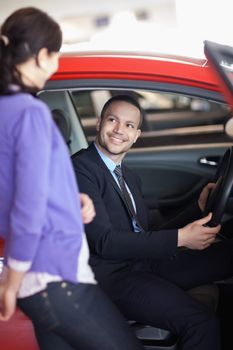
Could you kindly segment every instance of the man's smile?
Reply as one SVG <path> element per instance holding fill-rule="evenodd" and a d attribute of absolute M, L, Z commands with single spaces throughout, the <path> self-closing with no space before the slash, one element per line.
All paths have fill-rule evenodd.
<path fill-rule="evenodd" d="M 109 137 L 110 141 L 116 144 L 121 144 L 126 141 L 126 139 L 125 141 L 122 137 L 115 135 L 109 135 Z"/>

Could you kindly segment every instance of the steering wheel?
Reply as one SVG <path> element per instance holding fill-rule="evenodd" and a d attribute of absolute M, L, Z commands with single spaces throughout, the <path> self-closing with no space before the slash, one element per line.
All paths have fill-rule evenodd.
<path fill-rule="evenodd" d="M 233 147 L 231 147 L 226 150 L 220 163 L 217 169 L 214 181 L 216 183 L 216 187 L 211 191 L 206 204 L 204 212 L 204 217 L 210 212 L 212 212 L 212 217 L 211 221 L 206 225 L 211 226 L 217 226 L 221 221 L 228 199 L 230 195 L 233 184 Z"/>

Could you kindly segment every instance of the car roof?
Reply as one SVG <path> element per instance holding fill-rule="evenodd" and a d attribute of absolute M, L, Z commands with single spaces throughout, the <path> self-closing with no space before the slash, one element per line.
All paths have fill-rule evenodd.
<path fill-rule="evenodd" d="M 206 59 L 201 59 L 182 56 L 157 54 L 138 52 L 90 51 L 83 51 L 79 52 L 66 52 L 62 53 L 58 70 L 50 80 L 83 79 L 106 79 L 139 80 L 168 83 L 181 84 L 194 87 L 204 88 L 215 91 L 220 91 L 218 80 L 212 70 L 208 65 Z"/>
<path fill-rule="evenodd" d="M 76 56 L 94 56 L 103 57 L 107 56 L 118 57 L 140 57 L 156 59 L 160 59 L 174 61 L 178 61 L 189 62 L 195 64 L 195 63 L 201 65 L 205 64 L 206 60 L 205 58 L 199 58 L 195 57 L 178 55 L 167 53 L 159 53 L 147 51 L 135 51 L 129 50 L 131 51 L 123 50 L 109 50 L 103 49 L 105 50 L 97 49 L 99 50 L 92 49 L 88 49 L 90 50 L 63 50 L 61 53 L 62 56 L 69 56 L 67 57 Z"/>

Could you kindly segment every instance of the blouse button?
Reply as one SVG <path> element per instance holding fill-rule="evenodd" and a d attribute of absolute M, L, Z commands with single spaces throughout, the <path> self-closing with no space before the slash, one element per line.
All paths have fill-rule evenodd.
<path fill-rule="evenodd" d="M 62 288 L 66 288 L 67 287 L 67 283 L 66 282 L 62 282 L 61 285 Z"/>

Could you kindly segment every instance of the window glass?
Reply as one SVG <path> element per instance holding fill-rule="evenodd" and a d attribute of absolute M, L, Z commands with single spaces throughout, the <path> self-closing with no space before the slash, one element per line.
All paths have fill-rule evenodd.
<path fill-rule="evenodd" d="M 108 90 L 87 90 L 85 91 L 72 91 L 72 95 L 86 136 L 89 143 L 95 139 L 96 131 L 96 120 L 99 116 L 104 103 L 112 96 L 120 94 L 128 94 L 136 98 L 145 112 L 144 119 L 142 126 L 142 135 L 134 145 L 135 148 L 148 147 L 152 147 L 206 143 L 218 143 L 231 141 L 230 137 L 226 135 L 224 126 L 231 115 L 228 105 L 218 103 L 204 99 L 177 94 L 172 94 L 139 90 L 130 91 Z"/>

